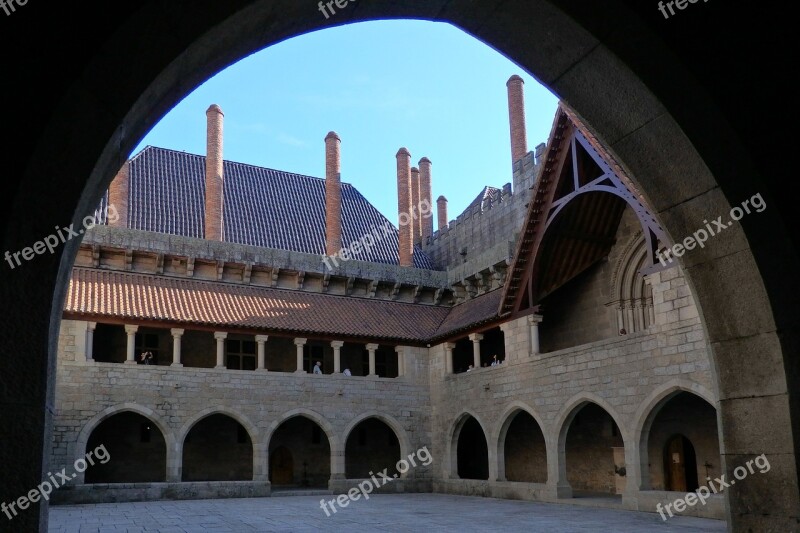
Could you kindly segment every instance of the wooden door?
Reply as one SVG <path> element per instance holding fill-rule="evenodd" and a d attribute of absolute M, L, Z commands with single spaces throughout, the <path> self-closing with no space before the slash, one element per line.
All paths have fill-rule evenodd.
<path fill-rule="evenodd" d="M 273 485 L 292 485 L 294 480 L 293 465 L 293 460 L 291 452 L 285 446 L 280 446 L 273 451 L 270 455 L 270 480 Z"/>
<path fill-rule="evenodd" d="M 665 446 L 665 487 L 667 491 L 687 492 L 686 465 L 686 460 L 682 435 L 676 435 L 669 440 Z"/>

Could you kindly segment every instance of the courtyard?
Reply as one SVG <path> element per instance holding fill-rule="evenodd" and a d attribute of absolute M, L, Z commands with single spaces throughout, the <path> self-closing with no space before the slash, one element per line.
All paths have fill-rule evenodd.
<path fill-rule="evenodd" d="M 403 532 L 422 531 L 520 531 L 577 532 L 612 531 L 616 533 L 653 532 L 727 531 L 724 521 L 677 516 L 665 522 L 656 514 L 585 506 L 554 504 L 438 494 L 394 494 L 373 496 L 368 501 L 359 500 L 327 517 L 320 507 L 321 496 L 299 496 L 266 498 L 144 502 L 65 506 L 51 506 L 49 531 L 53 533 L 154 532 L 169 533 L 210 532 L 327 531 L 361 531 L 366 530 Z"/>

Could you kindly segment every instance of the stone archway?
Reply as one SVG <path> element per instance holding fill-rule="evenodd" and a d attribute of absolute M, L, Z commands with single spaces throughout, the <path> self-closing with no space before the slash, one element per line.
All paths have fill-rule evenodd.
<path fill-rule="evenodd" d="M 553 89 L 583 116 L 632 173 L 672 237 L 679 239 L 701 225 L 696 222 L 725 213 L 744 196 L 758 192 L 764 180 L 714 104 L 682 66 L 627 9 L 616 5 L 600 11 L 544 1 L 505 3 L 490 1 L 465 6 L 440 0 L 422 0 L 405 3 L 363 2 L 357 10 L 341 13 L 336 23 L 387 17 L 415 17 L 449 21 L 507 54 Z M 205 10 L 194 4 L 186 14 L 178 6 L 165 18 L 160 2 L 145 4 L 102 27 L 90 57 L 71 57 L 73 74 L 59 77 L 46 67 L 52 101 L 41 102 L 42 111 L 24 118 L 33 123 L 19 136 L 24 148 L 14 156 L 21 162 L 11 173 L 21 178 L 3 218 L 15 227 L 3 237 L 4 250 L 19 250 L 42 238 L 41 230 L 88 213 L 130 149 L 150 126 L 186 93 L 229 62 L 267 45 L 327 24 L 314 7 L 298 2 L 255 0 L 221 5 Z M 768 516 L 785 529 L 798 514 L 797 436 L 792 434 L 798 415 L 797 361 L 787 356 L 799 335 L 792 323 L 798 257 L 783 248 L 791 240 L 775 210 L 768 210 L 758 220 L 748 219 L 719 238 L 719 245 L 701 250 L 681 261 L 702 313 L 718 372 L 722 429 L 727 470 L 751 457 L 753 446 L 782 464 L 763 483 L 738 484 L 730 493 L 733 528 L 744 530 Z M 1 321 L 11 334 L 4 343 L 8 352 L 29 354 L 24 358 L 6 358 L 0 369 L 4 378 L 3 403 L 16 406 L 6 411 L 31 422 L 12 428 L 1 450 L 2 459 L 19 464 L 1 493 L 7 501 L 41 480 L 43 448 L 48 441 L 46 408 L 53 381 L 45 382 L 56 353 L 55 327 L 78 242 L 70 242 L 57 257 L 43 258 L 3 277 L 0 300 L 13 303 L 2 310 Z M 638 28 L 637 39 L 615 39 L 605 29 L 614 26 Z M 17 519 L 20 527 L 36 528 L 46 508 Z M 758 354 L 758 371 L 745 380 L 740 369 L 750 368 L 753 354 Z M 23 13 L 15 15 L 22 36 L 30 28 Z M 579 20 L 601 36 L 599 40 L 574 20 Z M 765 504 L 770 501 L 786 502 L 782 507 Z M 619 57 L 620 53 L 636 70 L 631 70 Z M 746 239 L 759 237 L 757 248 Z M 20 220 L 36 220 L 37 224 L 19 224 Z M 51 67 L 60 73 L 57 57 Z M 119 65 L 137 65 L 126 72 Z M 84 33 L 71 24 L 68 31 Z"/>

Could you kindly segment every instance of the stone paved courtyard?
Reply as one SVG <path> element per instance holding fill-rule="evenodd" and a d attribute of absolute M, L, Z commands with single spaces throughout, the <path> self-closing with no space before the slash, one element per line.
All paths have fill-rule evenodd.
<path fill-rule="evenodd" d="M 104 504 L 50 507 L 50 533 L 152 532 L 173 533 L 196 532 L 254 532 L 369 531 L 417 532 L 422 531 L 545 531 L 549 533 L 564 532 L 702 532 L 726 531 L 726 522 L 689 517 L 675 517 L 665 522 L 657 514 L 567 505 L 434 494 L 375 495 L 367 501 L 360 499 L 328 518 L 319 506 L 320 496 L 302 496 L 247 499 L 231 499 Z"/>

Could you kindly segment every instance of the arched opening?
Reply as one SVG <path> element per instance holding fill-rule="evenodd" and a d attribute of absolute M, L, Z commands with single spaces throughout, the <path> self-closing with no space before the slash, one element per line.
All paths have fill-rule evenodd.
<path fill-rule="evenodd" d="M 182 481 L 241 481 L 253 479 L 253 447 L 250 435 L 244 426 L 230 416 L 218 413 L 206 417 L 195 423 L 184 439 Z"/>
<path fill-rule="evenodd" d="M 567 479 L 575 496 L 608 496 L 622 493 L 625 479 L 624 444 L 619 428 L 611 415 L 598 405 L 590 402 L 579 408 L 573 417 L 566 436 L 565 449 Z"/>
<path fill-rule="evenodd" d="M 457 436 L 457 474 L 460 479 L 488 480 L 489 474 L 488 448 L 485 434 L 480 424 L 474 417 L 467 415 L 466 419 L 462 424 Z"/>
<path fill-rule="evenodd" d="M 104 464 L 95 460 L 94 465 L 90 464 L 85 473 L 85 484 L 102 483 L 162 482 L 166 480 L 166 445 L 164 436 L 159 428 L 149 419 L 137 413 L 131 412 L 122 412 L 113 415 L 101 422 L 92 432 L 87 442 L 86 453 L 90 452 L 104 445 L 110 458 Z"/>
<path fill-rule="evenodd" d="M 507 429 L 503 446 L 505 477 L 507 481 L 543 483 L 547 482 L 547 461 L 546 444 L 542 430 L 536 420 L 527 412 L 521 410 L 511 416 L 511 421 Z"/>
<path fill-rule="evenodd" d="M 270 439 L 268 451 L 270 468 L 269 477 L 270 482 L 277 486 L 313 488 L 327 488 L 331 473 L 331 451 L 328 436 L 319 424 L 304 416 L 296 416 L 285 421 L 275 430 Z M 288 467 L 288 460 L 291 459 L 291 473 Z M 274 454 L 279 456 L 275 459 Z"/>
<path fill-rule="evenodd" d="M 650 418 L 652 422 L 647 433 L 646 449 L 648 470 L 642 473 L 649 476 L 650 487 L 655 490 L 666 490 L 686 492 L 694 490 L 705 483 L 705 477 L 715 478 L 722 474 L 716 409 L 705 400 L 690 392 L 681 391 L 667 398 L 654 408 Z"/>
<path fill-rule="evenodd" d="M 664 467 L 664 480 L 666 490 L 682 492 L 694 492 L 698 487 L 696 456 L 692 442 L 683 435 L 675 435 L 668 440 L 664 447 L 663 453 Z"/>
<path fill-rule="evenodd" d="M 345 452 L 345 474 L 348 479 L 366 478 L 388 467 L 388 475 L 401 474 L 395 467 L 401 456 L 400 442 L 394 431 L 388 424 L 376 418 L 368 418 L 354 427 L 347 438 Z"/>

